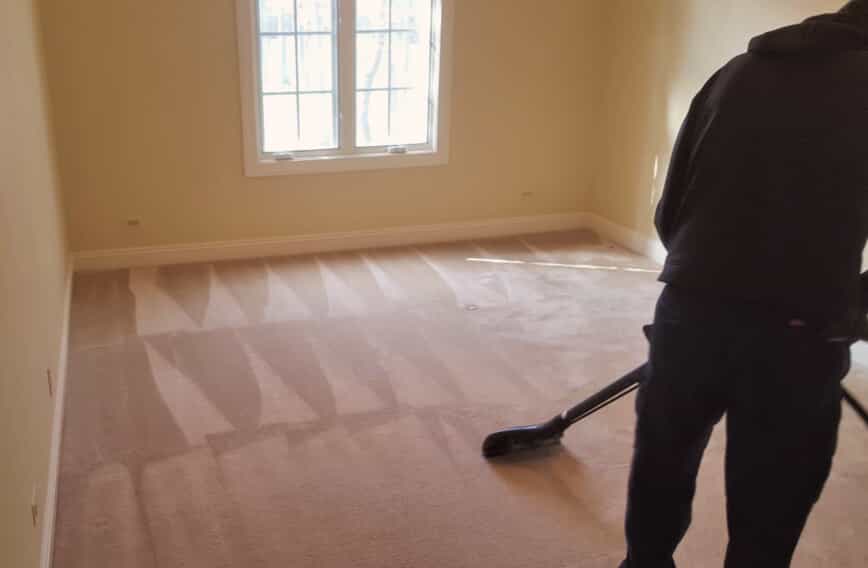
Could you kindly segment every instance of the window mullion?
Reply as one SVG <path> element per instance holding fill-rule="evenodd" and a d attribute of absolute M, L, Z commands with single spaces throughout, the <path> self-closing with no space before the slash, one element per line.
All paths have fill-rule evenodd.
<path fill-rule="evenodd" d="M 355 110 L 355 0 L 338 0 L 339 6 L 338 34 L 339 106 L 340 153 L 349 154 L 353 153 L 355 146 L 355 129 L 356 125 Z"/>
<path fill-rule="evenodd" d="M 435 149 L 438 145 L 440 77 L 442 19 L 443 11 L 442 0 L 432 0 L 430 18 L 431 26 L 429 37 L 429 52 L 428 117 L 428 143 Z"/>
<path fill-rule="evenodd" d="M 387 53 L 387 103 L 387 135 L 390 140 L 392 136 L 391 130 L 392 114 L 392 29 L 392 0 L 388 0 Z"/>
<path fill-rule="evenodd" d="M 300 79 L 300 64 L 299 43 L 298 34 L 299 30 L 298 21 L 298 0 L 294 0 L 293 9 L 293 28 L 295 33 L 293 34 L 295 62 L 296 98 L 296 106 L 297 138 L 301 141 L 301 98 L 300 94 L 301 90 Z"/>

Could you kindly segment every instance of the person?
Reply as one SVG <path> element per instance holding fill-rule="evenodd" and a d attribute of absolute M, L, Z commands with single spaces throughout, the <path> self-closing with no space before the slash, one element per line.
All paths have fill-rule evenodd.
<path fill-rule="evenodd" d="M 726 568 L 776 568 L 789 566 L 805 523 L 827 480 L 836 446 L 842 399 L 841 381 L 850 369 L 848 330 L 862 317 L 860 268 L 868 226 L 868 0 L 851 1 L 837 13 L 823 15 L 753 38 L 748 51 L 719 69 L 695 97 L 678 137 L 654 224 L 669 254 L 660 278 L 665 283 L 650 332 L 649 358 L 636 402 L 637 422 L 626 517 L 627 556 L 621 568 L 674 568 L 673 553 L 689 526 L 698 468 L 713 428 L 725 414 L 727 440 L 725 468 L 729 538 L 725 563 Z"/>

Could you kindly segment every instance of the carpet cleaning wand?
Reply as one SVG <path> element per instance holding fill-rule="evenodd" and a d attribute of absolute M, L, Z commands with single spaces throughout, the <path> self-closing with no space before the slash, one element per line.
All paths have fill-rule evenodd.
<path fill-rule="evenodd" d="M 645 365 L 642 365 L 590 397 L 546 422 L 534 425 L 516 427 L 494 432 L 486 437 L 482 446 L 483 455 L 487 459 L 558 444 L 567 428 L 636 390 L 644 377 Z M 844 388 L 843 398 L 868 426 L 868 413 L 863 405 L 850 393 Z M 650 331 L 650 326 L 646 326 L 644 330 L 647 337 Z M 868 334 L 864 334 L 862 340 L 868 339 Z"/>

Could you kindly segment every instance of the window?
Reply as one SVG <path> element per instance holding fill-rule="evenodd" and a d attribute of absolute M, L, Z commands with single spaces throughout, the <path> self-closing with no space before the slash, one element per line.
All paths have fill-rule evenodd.
<path fill-rule="evenodd" d="M 448 125 L 448 54 L 450 49 L 448 33 L 453 0 L 237 0 L 246 174 L 259 176 L 433 165 L 447 162 Z"/>

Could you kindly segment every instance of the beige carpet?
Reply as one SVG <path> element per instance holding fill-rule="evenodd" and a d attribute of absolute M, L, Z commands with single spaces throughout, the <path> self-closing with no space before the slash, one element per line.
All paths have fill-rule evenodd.
<path fill-rule="evenodd" d="M 76 277 L 54 568 L 378 567 L 615 568 L 623 552 L 621 527 L 633 425 L 632 396 L 569 431 L 563 448 L 532 460 L 490 464 L 480 458 L 479 447 L 485 433 L 505 426 L 537 421 L 584 397 L 642 361 L 646 350 L 640 327 L 649 320 L 659 286 L 651 262 L 601 242 L 588 233 L 562 233 L 473 243 L 85 274 Z M 833 477 L 798 550 L 797 568 L 867 566 L 868 434 L 847 411 Z M 726 538 L 722 488 L 722 435 L 720 427 L 703 464 L 694 525 L 678 555 L 687 568 L 720 566 Z M 864 370 L 847 382 L 868 399 Z"/>

